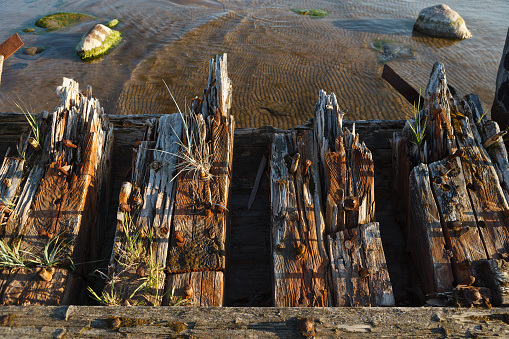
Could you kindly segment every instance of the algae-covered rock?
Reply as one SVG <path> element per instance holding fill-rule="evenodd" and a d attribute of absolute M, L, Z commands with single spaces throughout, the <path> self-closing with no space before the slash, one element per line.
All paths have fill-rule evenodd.
<path fill-rule="evenodd" d="M 328 13 L 328 12 L 323 10 L 317 9 L 293 9 L 294 12 L 300 15 L 304 15 L 313 17 L 317 18 L 321 18 L 325 17 Z"/>
<path fill-rule="evenodd" d="M 101 57 L 120 42 L 122 38 L 120 32 L 111 29 L 101 24 L 98 24 L 84 36 L 76 48 L 77 53 L 83 61 L 96 59 Z"/>
<path fill-rule="evenodd" d="M 110 21 L 105 25 L 110 28 L 114 28 L 119 24 L 119 20 L 118 19 L 114 19 Z"/>
<path fill-rule="evenodd" d="M 29 33 L 34 32 L 34 29 L 32 28 L 24 28 L 22 31 L 26 33 Z"/>
<path fill-rule="evenodd" d="M 35 24 L 36 26 L 41 28 L 45 28 L 47 32 L 54 31 L 77 22 L 83 22 L 90 21 L 96 18 L 93 16 L 81 13 L 63 12 L 58 12 L 43 17 L 37 20 Z"/>
<path fill-rule="evenodd" d="M 417 19 L 414 25 L 414 29 L 431 36 L 453 39 L 466 39 L 473 36 L 466 26 L 465 22 L 462 17 L 448 6 L 444 4 L 441 4 L 423 9 L 419 14 Z"/>

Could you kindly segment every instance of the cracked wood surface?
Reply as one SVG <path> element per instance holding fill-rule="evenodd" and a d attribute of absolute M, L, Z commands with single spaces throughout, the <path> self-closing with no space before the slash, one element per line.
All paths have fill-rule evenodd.
<path fill-rule="evenodd" d="M 113 136 L 113 127 L 104 117 L 98 101 L 79 92 L 79 85 L 71 79 L 64 78 L 63 85 L 59 87 L 57 92 L 61 95 L 62 105 L 56 108 L 51 124 L 48 123 L 48 115 L 45 111 L 37 117 L 39 131 L 45 138 L 39 140 L 43 151 L 39 153 L 27 147 L 27 142 L 20 141 L 19 149 L 27 158 L 31 169 L 23 186 L 11 221 L 7 221 L 2 240 L 27 252 L 31 259 L 43 256 L 47 247 L 64 246 L 57 258 L 57 267 L 41 268 L 11 270 L 11 274 L 4 268 L 1 295 L 2 304 L 47 304 L 54 305 L 70 303 L 78 298 L 73 292 L 82 281 L 78 274 L 87 275 L 87 265 L 80 266 L 75 274 L 70 273 L 68 266 L 69 257 L 78 263 L 96 260 L 93 243 L 98 239 L 97 201 L 107 192 L 107 185 L 103 185 L 103 176 L 107 179 L 111 164 L 110 158 Z M 53 271 L 49 281 L 41 280 L 43 270 Z M 71 141 L 76 147 L 63 146 L 66 139 Z"/>

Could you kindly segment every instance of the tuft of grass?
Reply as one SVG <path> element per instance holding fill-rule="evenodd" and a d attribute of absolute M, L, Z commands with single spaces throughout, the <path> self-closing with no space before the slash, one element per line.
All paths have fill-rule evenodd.
<path fill-rule="evenodd" d="M 420 148 L 422 145 L 424 141 L 425 137 L 425 133 L 427 121 L 427 116 L 426 118 L 424 122 L 425 123 L 421 123 L 420 110 L 420 97 L 417 106 L 414 105 L 413 113 L 414 117 L 414 121 L 412 125 L 408 120 L 407 123 L 411 129 L 412 131 L 413 139 L 415 139 L 410 141 L 415 144 Z"/>
<path fill-rule="evenodd" d="M 89 286 L 87 288 L 92 298 L 101 304 L 108 306 L 119 306 L 121 301 L 119 297 L 117 295 L 114 288 L 113 282 L 110 286 L 110 292 L 107 292 L 103 291 L 100 296 Z"/>
<path fill-rule="evenodd" d="M 26 266 L 26 262 L 25 255 L 29 252 L 22 251 L 19 249 L 21 242 L 17 242 L 17 244 L 14 244 L 12 248 L 5 243 L 0 239 L 0 267 L 9 268 L 25 268 L 30 269 Z"/>
<path fill-rule="evenodd" d="M 191 173 L 196 180 L 197 177 L 208 180 L 213 179 L 213 175 L 209 172 L 212 166 L 212 158 L 214 154 L 209 154 L 209 146 L 208 142 L 203 141 L 203 136 L 198 124 L 197 114 L 189 110 L 186 114 L 182 113 L 166 82 L 163 81 L 169 93 L 175 104 L 183 122 L 184 141 L 177 136 L 179 135 L 174 129 L 173 131 L 179 140 L 177 143 L 179 150 L 176 154 L 161 150 L 152 150 L 169 154 L 177 157 L 181 160 L 174 168 L 179 172 L 171 179 L 173 180 L 182 173 Z"/>
<path fill-rule="evenodd" d="M 59 242 L 60 235 L 57 236 L 46 243 L 44 248 L 43 255 L 34 259 L 30 259 L 29 261 L 39 266 L 39 267 L 43 267 L 47 268 L 56 266 L 61 264 L 66 261 L 70 260 L 70 258 L 62 256 L 62 252 L 66 246 L 63 240 Z"/>
<path fill-rule="evenodd" d="M 33 136 L 36 141 L 40 144 L 41 138 L 41 132 L 36 120 L 32 114 L 28 112 L 28 110 L 22 108 L 20 104 L 16 103 L 15 102 L 16 105 L 21 111 L 25 116 L 32 130 Z"/>

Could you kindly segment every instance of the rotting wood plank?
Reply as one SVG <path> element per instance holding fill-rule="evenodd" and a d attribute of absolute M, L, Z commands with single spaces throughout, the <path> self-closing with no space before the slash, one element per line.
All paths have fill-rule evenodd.
<path fill-rule="evenodd" d="M 164 297 L 163 305 L 179 305 L 202 306 L 206 307 L 213 306 L 223 306 L 223 298 L 224 276 L 223 272 L 217 271 L 203 271 L 201 272 L 193 272 L 174 274 L 168 274 L 167 279 L 168 283 L 167 287 L 167 291 Z"/>
<path fill-rule="evenodd" d="M 394 306 L 395 302 L 379 231 L 379 226 L 377 222 L 362 225 L 356 228 L 337 232 L 328 236 L 329 250 L 329 255 L 331 259 L 332 273 L 332 283 L 336 306 L 365 306 Z"/>
<path fill-rule="evenodd" d="M 160 337 L 182 336 L 212 338 L 297 338 L 303 336 L 303 323 L 316 333 L 316 337 L 323 336 L 347 338 L 414 337 L 436 337 L 445 332 L 452 337 L 464 337 L 466 332 L 473 336 L 489 336 L 495 333 L 502 337 L 509 335 L 508 327 L 505 319 L 508 308 L 497 308 L 489 309 L 412 307 L 406 308 L 385 307 L 381 308 L 278 308 L 271 307 L 233 308 L 209 307 L 190 308 L 168 307 L 159 308 L 147 307 L 102 307 L 80 306 L 42 307 L 5 307 L 0 310 L 0 319 L 4 320 L 1 327 L 3 336 L 7 338 L 34 337 L 49 337 L 63 333 L 71 337 Z M 120 326 L 116 329 L 112 328 L 113 323 L 117 318 Z"/>
<path fill-rule="evenodd" d="M 470 263 L 487 258 L 487 252 L 483 243 L 481 233 L 477 226 L 475 216 L 470 203 L 460 161 L 458 158 L 446 159 L 429 165 L 430 175 L 432 178 L 432 182 L 431 186 L 435 196 L 439 212 L 444 226 L 443 231 L 446 243 L 450 241 L 452 253 L 452 265 L 453 271 L 457 284 L 471 285 L 471 276 L 476 276 Z"/>
<path fill-rule="evenodd" d="M 113 135 L 113 127 L 104 116 L 99 101 L 80 93 L 78 83 L 64 77 L 63 85 L 58 88 L 63 104 L 55 109 L 52 120 L 49 124 L 47 111 L 42 113 L 37 117 L 37 131 L 33 128 L 26 137 L 21 139 L 18 149 L 20 156 L 28 159 L 27 166 L 32 169 L 25 172 L 22 185 L 18 186 L 21 193 L 14 202 L 16 207 L 6 224 L 5 232 L 2 241 L 12 247 L 26 252 L 25 264 L 33 267 L 13 270 L 11 275 L 6 276 L 6 268 L 3 272 L 5 279 L 1 296 L 2 304 L 47 304 L 56 305 L 69 303 L 80 297 L 75 293 L 82 282 L 80 277 L 70 271 L 69 264 L 71 259 L 78 264 L 96 260 L 95 254 L 90 251 L 92 242 L 96 240 L 99 224 L 95 217 L 97 212 L 95 202 L 108 193 L 102 186 L 102 177 L 107 176 L 111 163 L 110 158 Z M 89 273 L 86 265 L 80 265 L 77 269 L 77 273 L 83 276 Z M 28 146 L 29 139 L 34 139 L 42 152 Z M 47 262 L 44 257 L 51 255 L 51 251 L 58 251 L 53 262 Z"/>
<path fill-rule="evenodd" d="M 298 133 L 274 133 L 271 149 L 270 164 L 271 205 L 272 212 L 271 233 L 271 248 L 273 259 L 274 278 L 273 301 L 276 306 L 286 307 L 326 306 L 331 304 L 330 296 L 327 286 L 327 270 L 328 262 L 325 252 L 322 238 L 323 230 L 323 221 L 316 222 L 317 213 L 321 216 L 319 196 L 316 192 L 316 183 L 320 182 L 318 172 L 318 155 L 312 131 L 302 131 Z M 308 159 L 311 163 L 305 166 Z"/>
<path fill-rule="evenodd" d="M 502 134 L 498 132 L 496 124 L 486 119 L 477 96 L 471 95 L 461 98 L 455 89 L 447 83 L 444 65 L 435 62 L 425 94 L 425 105 L 419 118 L 426 122 L 426 134 L 423 143 L 413 146 L 407 157 L 415 167 L 420 161 L 429 162 L 429 174 L 424 173 L 425 168 L 415 168 L 410 177 L 410 203 L 408 207 L 412 214 L 413 226 L 409 229 L 416 233 L 410 237 L 414 260 L 425 268 L 421 278 L 426 292 L 434 304 L 441 298 L 452 304 L 456 301 L 463 306 L 478 305 L 490 305 L 491 292 L 476 268 L 487 259 L 507 258 L 509 236 L 505 225 L 508 206 L 503 186 L 507 164 L 507 153 L 499 139 Z M 422 222 L 431 211 L 430 221 L 436 218 L 435 210 L 440 215 L 441 231 L 433 236 Z M 442 272 L 436 270 L 440 261 L 450 261 L 450 266 Z M 492 150 L 495 161 L 491 159 L 486 149 L 491 144 L 497 145 L 497 150 Z M 399 148 L 395 139 L 393 145 L 393 159 L 399 158 Z M 394 168 L 395 176 L 399 174 L 402 161 L 396 159 Z M 410 121 L 403 131 L 402 136 L 410 135 Z M 449 278 L 438 284 L 437 276 Z M 399 178 L 400 185 L 404 185 L 406 178 Z M 432 192 L 437 206 L 433 205 Z M 446 253 L 447 259 L 442 256 L 442 252 Z M 450 281 L 451 275 L 455 281 Z"/>
<path fill-rule="evenodd" d="M 417 271 L 426 294 L 430 294 L 436 292 L 443 292 L 448 290 L 452 287 L 454 279 L 449 254 L 451 249 L 449 244 L 447 244 L 444 237 L 438 209 L 435 202 L 432 192 L 428 165 L 420 164 L 413 169 L 410 175 L 410 206 L 414 206 L 411 210 L 410 217 L 409 239 L 411 240 L 411 250 L 418 269 Z"/>
<path fill-rule="evenodd" d="M 225 269 L 225 243 L 228 214 L 227 210 L 233 148 L 234 118 L 229 114 L 231 89 L 227 75 L 226 54 L 212 62 L 208 86 L 202 99 L 193 99 L 191 112 L 168 115 L 148 122 L 145 134 L 133 158 L 132 183 L 125 183 L 119 199 L 116 245 L 110 262 L 108 281 L 103 292 L 115 291 L 120 303 L 157 305 L 170 300 L 163 301 L 163 288 L 172 282 L 168 280 L 183 281 L 193 271 L 202 272 L 190 276 L 200 278 L 195 288 L 196 294 L 206 296 L 195 300 L 195 306 L 206 305 L 222 305 L 223 291 L 222 272 L 204 272 Z"/>

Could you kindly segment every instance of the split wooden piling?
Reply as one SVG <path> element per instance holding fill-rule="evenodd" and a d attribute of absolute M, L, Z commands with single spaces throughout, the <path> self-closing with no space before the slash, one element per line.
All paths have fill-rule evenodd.
<path fill-rule="evenodd" d="M 394 298 L 381 243 L 378 225 L 375 221 L 374 180 L 374 166 L 370 151 L 360 142 L 354 126 L 352 132 L 342 126 L 344 111 L 340 110 L 335 95 L 320 91 L 319 100 L 315 108 L 314 129 L 303 128 L 289 133 L 276 133 L 272 141 L 270 166 L 272 219 L 271 234 L 274 274 L 274 284 L 273 299 L 276 306 L 292 307 L 299 306 L 394 306 Z"/>
<path fill-rule="evenodd" d="M 401 133 L 395 133 L 392 141 L 395 190 L 399 196 L 401 219 L 407 233 L 414 260 L 423 268 L 419 270 L 421 282 L 431 304 L 437 304 L 437 298 L 446 304 L 457 302 L 465 306 L 490 304 L 492 299 L 489 285 L 477 267 L 491 267 L 487 262 L 508 257 L 509 234 L 507 230 L 506 218 L 508 207 L 506 198 L 507 154 L 497 124 L 487 119 L 476 95 L 469 95 L 462 98 L 447 81 L 444 65 L 436 63 L 433 67 L 425 94 L 424 105 L 413 119 L 409 121 Z M 423 140 L 418 140 L 415 132 L 419 123 L 425 128 Z M 495 298 L 495 304 L 501 302 Z"/>
<path fill-rule="evenodd" d="M 20 138 L 17 155 L 6 156 L 0 171 L 2 189 L 0 195 L 3 206 L 0 216 L 2 220 L 1 237 L 4 252 L 7 247 L 19 252 L 22 258 L 16 266 L 11 265 L 2 269 L 0 279 L 1 305 L 22 305 L 26 304 L 55 305 L 79 302 L 80 295 L 75 293 L 83 282 L 82 277 L 90 273 L 88 263 L 97 259 L 97 244 L 102 235 L 101 219 L 97 217 L 100 205 L 107 204 L 113 135 L 113 127 L 104 115 L 98 100 L 79 91 L 79 84 L 64 77 L 63 85 L 57 88 L 63 102 L 51 116 L 46 111 L 34 117 L 29 113 L 24 113 L 32 128 L 27 135 Z"/>
<path fill-rule="evenodd" d="M 136 151 L 133 163 L 132 181 L 124 183 L 119 202 L 115 246 L 110 262 L 108 280 L 104 293 L 113 290 L 120 304 L 172 305 L 182 300 L 196 306 L 222 306 L 225 262 L 225 246 L 228 221 L 228 200 L 233 148 L 234 118 L 229 114 L 231 103 L 231 85 L 227 73 L 227 54 L 210 61 L 209 80 L 202 99 L 193 98 L 191 111 L 172 114 L 148 121 L 144 138 Z"/>

